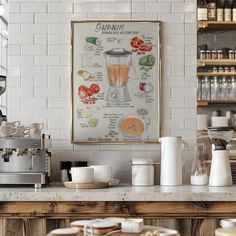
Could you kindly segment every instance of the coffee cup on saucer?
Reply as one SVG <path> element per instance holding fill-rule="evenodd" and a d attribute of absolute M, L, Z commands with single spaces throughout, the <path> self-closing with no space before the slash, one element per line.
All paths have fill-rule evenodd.
<path fill-rule="evenodd" d="M 18 128 L 13 126 L 11 122 L 9 122 L 3 121 L 1 126 L 0 127 L 0 137 L 7 137 L 14 136 L 17 132 Z"/>

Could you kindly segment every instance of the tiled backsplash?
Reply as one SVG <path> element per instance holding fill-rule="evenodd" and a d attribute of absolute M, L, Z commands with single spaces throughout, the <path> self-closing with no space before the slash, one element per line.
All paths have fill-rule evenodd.
<path fill-rule="evenodd" d="M 196 140 L 196 91 L 195 87 L 196 81 L 196 0 L 91 0 L 10 0 L 9 31 L 9 51 L 8 116 L 11 121 L 20 119 L 24 123 L 35 121 L 44 122 L 46 131 L 52 135 L 53 141 L 53 155 L 52 159 L 53 165 L 54 179 L 59 180 L 59 161 L 64 160 L 88 160 L 92 163 L 109 163 L 113 165 L 115 176 L 126 182 L 130 180 L 130 160 L 134 157 L 152 158 L 156 160 L 160 160 L 160 145 L 74 145 L 70 143 L 71 116 L 70 91 L 70 20 L 159 20 L 164 22 L 162 32 L 162 65 L 163 63 L 161 118 L 162 136 L 180 135 L 189 143 L 188 150 L 184 151 L 187 173 L 189 173 L 194 153 L 194 148 Z"/>

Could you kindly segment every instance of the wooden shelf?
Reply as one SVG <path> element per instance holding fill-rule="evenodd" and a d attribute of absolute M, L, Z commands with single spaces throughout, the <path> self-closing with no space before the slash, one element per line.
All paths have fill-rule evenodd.
<path fill-rule="evenodd" d="M 228 72 L 230 73 L 226 73 L 222 72 L 224 73 L 219 73 L 205 72 L 199 72 L 198 71 L 197 76 L 201 77 L 199 76 L 212 76 L 210 77 L 219 76 L 236 76 L 236 73 L 234 72 L 232 73 Z"/>
<path fill-rule="evenodd" d="M 203 60 L 199 59 L 197 61 L 197 65 L 198 67 L 213 66 L 236 66 L 236 59 L 207 59 Z"/>
<path fill-rule="evenodd" d="M 197 106 L 200 107 L 205 107 L 211 104 L 236 104 L 236 100 L 201 100 L 197 101 Z"/>
<path fill-rule="evenodd" d="M 236 22 L 232 21 L 228 22 L 222 21 L 199 21 L 198 24 L 198 29 L 201 30 L 199 29 L 206 30 L 236 30 Z"/>

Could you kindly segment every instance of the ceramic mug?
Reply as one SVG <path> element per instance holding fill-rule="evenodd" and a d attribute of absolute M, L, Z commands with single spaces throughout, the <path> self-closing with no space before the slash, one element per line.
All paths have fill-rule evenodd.
<path fill-rule="evenodd" d="M 94 168 L 94 181 L 97 182 L 106 182 L 106 183 L 110 181 L 112 176 L 112 166 L 110 165 L 94 165 L 90 166 L 90 167 Z"/>
<path fill-rule="evenodd" d="M 77 183 L 92 183 L 94 180 L 94 169 L 90 167 L 73 167 L 72 166 L 71 171 L 72 182 Z"/>

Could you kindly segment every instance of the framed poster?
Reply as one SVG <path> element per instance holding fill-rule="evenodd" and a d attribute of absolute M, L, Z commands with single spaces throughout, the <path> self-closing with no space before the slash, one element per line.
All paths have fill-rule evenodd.
<path fill-rule="evenodd" d="M 95 21 L 91 22 L 85 21 L 81 22 L 72 22 L 72 129 L 72 143 L 154 143 L 158 142 L 160 134 L 160 57 L 160 31 L 161 23 L 157 21 L 146 22 L 142 21 Z"/>

